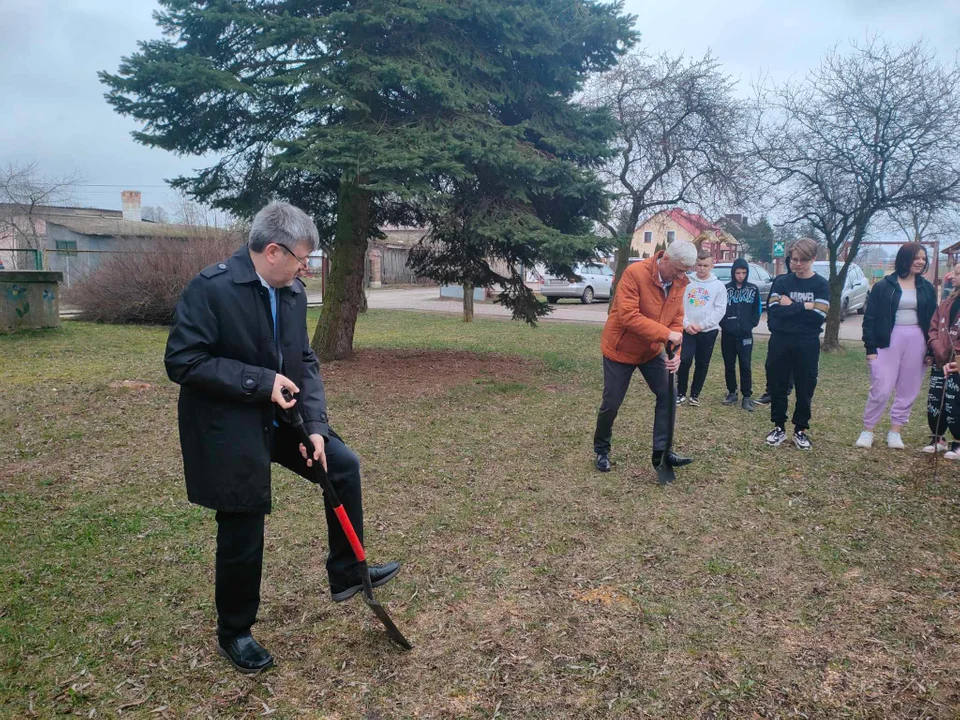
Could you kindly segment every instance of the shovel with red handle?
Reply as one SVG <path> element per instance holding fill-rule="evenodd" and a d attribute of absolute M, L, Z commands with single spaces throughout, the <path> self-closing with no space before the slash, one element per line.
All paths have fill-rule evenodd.
<path fill-rule="evenodd" d="M 674 469 L 669 462 L 669 456 L 672 449 L 676 415 L 676 372 L 670 372 L 669 377 L 670 389 L 668 431 L 666 446 L 662 454 L 660 462 L 656 469 L 658 477 L 658 484 L 662 486 L 672 483 L 675 479 Z M 669 359 L 674 358 L 677 348 L 668 342 L 665 347 L 665 351 Z"/>
<path fill-rule="evenodd" d="M 401 647 L 409 651 L 413 647 L 396 626 L 385 609 L 374 597 L 369 570 L 364 549 L 343 506 L 323 466 L 318 462 L 312 462 L 312 468 L 316 478 L 315 482 L 320 485 L 349 542 L 357 560 L 361 565 L 363 589 L 362 594 L 363 599 L 384 626 L 389 637 Z M 312 453 L 313 445 L 299 412 L 295 407 L 282 410 L 286 421 L 294 431 L 308 453 Z M 293 399 L 288 390 L 283 389 L 284 400 L 289 401 Z"/>

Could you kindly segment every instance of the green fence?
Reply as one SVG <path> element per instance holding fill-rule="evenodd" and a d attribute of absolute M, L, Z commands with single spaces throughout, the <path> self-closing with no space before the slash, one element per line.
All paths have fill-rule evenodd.
<path fill-rule="evenodd" d="M 40 251 L 36 249 L 4 247 L 0 246 L 0 263 L 2 263 L 4 270 L 43 270 L 43 259 Z"/>

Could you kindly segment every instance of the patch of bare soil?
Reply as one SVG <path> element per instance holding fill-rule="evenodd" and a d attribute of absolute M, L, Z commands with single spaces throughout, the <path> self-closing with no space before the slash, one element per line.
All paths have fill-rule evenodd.
<path fill-rule="evenodd" d="M 454 386 L 484 381 L 489 382 L 524 382 L 544 367 L 541 362 L 512 355 L 458 351 L 403 350 L 384 350 L 372 349 L 357 352 L 353 360 L 324 363 L 321 367 L 321 374 L 328 389 L 349 388 L 353 390 L 375 393 L 384 399 L 395 398 L 407 399 L 437 395 Z"/>

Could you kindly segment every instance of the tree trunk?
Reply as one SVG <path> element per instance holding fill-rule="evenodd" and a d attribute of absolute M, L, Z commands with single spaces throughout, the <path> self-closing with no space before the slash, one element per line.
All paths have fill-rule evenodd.
<path fill-rule="evenodd" d="M 611 287 L 608 305 L 608 315 L 613 305 L 617 286 L 627 266 L 632 253 L 632 233 L 627 235 L 622 235 L 617 238 L 615 249 L 615 261 L 616 265 L 614 281 Z"/>
<path fill-rule="evenodd" d="M 615 258 L 616 266 L 614 284 L 619 282 L 627 266 L 632 253 L 632 235 L 621 235 L 616 239 L 615 252 Z"/>
<path fill-rule="evenodd" d="M 467 323 L 472 322 L 474 315 L 474 286 L 466 282 L 463 286 L 463 321 Z"/>
<path fill-rule="evenodd" d="M 830 306 L 827 315 L 822 346 L 822 350 L 826 352 L 834 352 L 840 350 L 839 331 L 842 320 L 841 315 L 842 296 L 843 282 L 838 275 L 829 279 L 830 291 Z"/>
<path fill-rule="evenodd" d="M 314 334 L 311 345 L 321 360 L 334 360 L 350 358 L 353 354 L 353 339 L 357 316 L 364 301 L 364 264 L 368 241 L 371 234 L 371 194 L 359 188 L 362 179 L 344 177 L 341 183 L 338 202 L 338 214 L 329 276 L 320 319 Z"/>

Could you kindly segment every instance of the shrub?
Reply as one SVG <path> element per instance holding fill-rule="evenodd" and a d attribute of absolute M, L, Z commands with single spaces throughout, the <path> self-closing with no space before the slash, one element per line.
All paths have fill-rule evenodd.
<path fill-rule="evenodd" d="M 69 291 L 69 304 L 78 307 L 81 319 L 107 323 L 170 324 L 181 293 L 190 280 L 203 268 L 230 256 L 245 240 L 238 234 L 217 231 L 186 240 L 178 239 L 161 239 L 139 242 L 123 241 L 129 252 L 104 254 L 99 265 Z"/>

